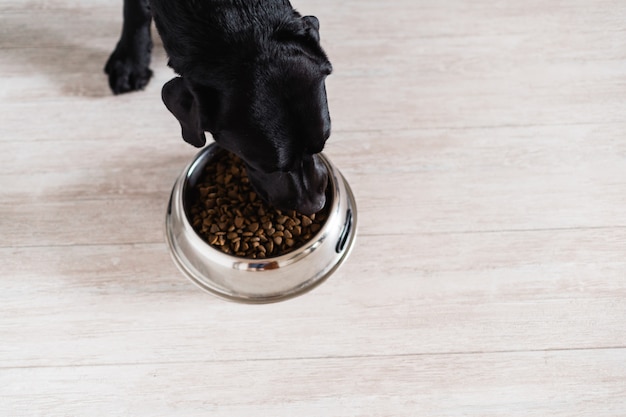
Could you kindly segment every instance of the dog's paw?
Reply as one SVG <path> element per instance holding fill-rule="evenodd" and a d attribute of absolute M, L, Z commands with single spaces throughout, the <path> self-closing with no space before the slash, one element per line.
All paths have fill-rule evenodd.
<path fill-rule="evenodd" d="M 109 58 L 105 66 L 104 70 L 108 77 L 109 85 L 114 94 L 119 94 L 143 89 L 148 83 L 153 74 L 148 65 L 141 60 L 133 59 L 132 54 L 126 54 L 123 50 L 116 48 Z"/>

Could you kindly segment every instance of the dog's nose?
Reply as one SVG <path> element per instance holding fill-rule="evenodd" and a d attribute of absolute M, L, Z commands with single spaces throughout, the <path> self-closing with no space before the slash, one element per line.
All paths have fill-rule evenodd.
<path fill-rule="evenodd" d="M 307 199 L 299 203 L 295 209 L 299 213 L 309 216 L 321 210 L 324 206 L 326 202 L 326 197 L 324 192 L 314 199 Z"/>
<path fill-rule="evenodd" d="M 299 197 L 296 210 L 306 215 L 310 215 L 319 211 L 323 208 L 326 202 L 326 191 L 328 180 L 328 175 L 325 167 L 318 155 L 313 155 L 309 158 L 305 158 L 303 162 L 303 171 L 305 174 L 303 180 L 305 186 L 302 193 Z"/>

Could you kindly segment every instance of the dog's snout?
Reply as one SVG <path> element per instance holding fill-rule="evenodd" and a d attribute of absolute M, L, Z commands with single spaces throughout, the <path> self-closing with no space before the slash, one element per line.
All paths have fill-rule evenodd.
<path fill-rule="evenodd" d="M 275 172 L 267 173 L 248 167 L 248 174 L 251 183 L 260 196 L 270 204 L 279 209 L 294 210 L 306 215 L 310 215 L 321 210 L 326 205 L 326 192 L 328 181 L 328 175 L 326 167 L 318 155 L 311 155 L 303 158 L 301 163 L 296 169 L 286 172 Z"/>

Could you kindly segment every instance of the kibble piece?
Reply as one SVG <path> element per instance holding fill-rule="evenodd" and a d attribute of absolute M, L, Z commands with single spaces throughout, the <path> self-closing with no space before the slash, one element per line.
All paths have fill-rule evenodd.
<path fill-rule="evenodd" d="M 244 218 L 239 216 L 237 216 L 234 221 L 236 228 L 241 228 L 243 226 L 244 222 Z"/>

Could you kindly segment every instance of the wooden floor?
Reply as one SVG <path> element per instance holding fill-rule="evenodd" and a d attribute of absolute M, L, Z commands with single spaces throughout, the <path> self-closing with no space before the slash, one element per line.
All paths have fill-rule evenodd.
<path fill-rule="evenodd" d="M 144 92 L 115 97 L 110 94 L 102 68 L 120 32 L 122 0 L 0 0 L 0 416 L 23 416 L 414 417 L 418 416 L 597 417 L 626 415 L 626 2 L 609 0 L 531 1 L 461 0 L 293 0 L 300 12 L 320 17 L 322 40 L 336 71 L 327 81 L 334 132 L 325 151 L 350 182 L 358 200 L 359 220 L 357 244 L 349 260 L 321 287 L 292 301 L 251 307 L 222 301 L 200 291 L 177 271 L 167 251 L 163 233 L 165 209 L 175 178 L 197 151 L 181 141 L 178 124 L 161 103 L 160 87 L 173 76 L 159 41 L 155 46 L 154 79 Z"/>

